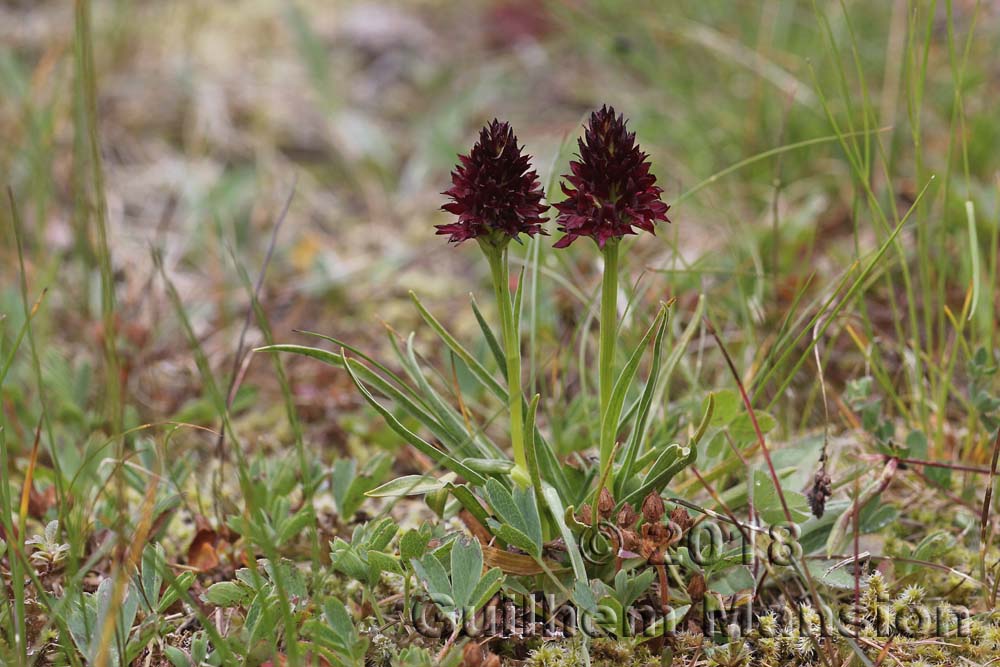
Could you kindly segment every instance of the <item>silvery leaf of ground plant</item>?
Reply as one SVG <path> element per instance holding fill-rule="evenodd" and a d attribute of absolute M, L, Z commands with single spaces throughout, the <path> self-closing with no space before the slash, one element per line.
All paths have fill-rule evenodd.
<path fill-rule="evenodd" d="M 514 487 L 513 494 L 493 478 L 486 482 L 486 493 L 490 505 L 501 520 L 488 519 L 489 527 L 497 537 L 537 558 L 541 558 L 542 530 L 533 490 Z"/>
<path fill-rule="evenodd" d="M 119 644 L 113 641 L 105 647 L 103 637 L 109 615 L 114 607 L 112 600 L 114 593 L 115 583 L 113 579 L 107 578 L 100 583 L 95 593 L 85 593 L 71 604 L 66 619 L 70 632 L 77 647 L 89 663 L 94 664 L 102 652 L 108 664 L 120 664 Z M 125 584 L 126 591 L 117 611 L 115 632 L 120 636 L 129 637 L 139 606 L 139 599 L 136 588 L 133 584 Z M 131 653 L 130 649 L 135 648 L 126 643 L 126 652 Z"/>
<path fill-rule="evenodd" d="M 218 652 L 209 652 L 209 642 L 204 632 L 198 632 L 191 641 L 190 654 L 176 647 L 168 645 L 164 646 L 164 652 L 173 667 L 201 667 L 205 665 L 213 667 L 223 664 Z"/>
<path fill-rule="evenodd" d="M 467 540 L 463 538 L 455 541 L 452 547 L 450 557 L 450 575 L 438 558 L 432 554 L 411 561 L 414 571 L 426 588 L 431 600 L 443 613 L 453 618 L 460 618 L 464 612 L 472 613 L 484 605 L 499 589 L 505 577 L 499 568 L 492 568 L 483 574 L 483 558 L 481 546 L 477 540 Z"/>
<path fill-rule="evenodd" d="M 392 458 L 383 453 L 374 456 L 359 470 L 357 461 L 353 459 L 338 459 L 334 464 L 331 471 L 331 490 L 335 506 L 342 520 L 347 521 L 354 515 L 364 500 L 367 492 L 375 488 L 388 473 L 392 464 Z"/>
<path fill-rule="evenodd" d="M 371 567 L 371 554 L 384 552 L 398 531 L 398 525 L 390 518 L 386 517 L 380 520 L 356 526 L 353 532 L 350 544 L 338 536 L 331 544 L 331 561 L 334 569 L 356 580 L 370 585 L 376 582 L 380 573 Z"/>
<path fill-rule="evenodd" d="M 348 667 L 362 663 L 369 644 L 368 639 L 360 636 L 355 627 L 349 611 L 341 601 L 331 597 L 324 604 L 322 617 L 308 620 L 303 629 L 303 633 L 311 639 L 329 662 L 334 665 Z"/>

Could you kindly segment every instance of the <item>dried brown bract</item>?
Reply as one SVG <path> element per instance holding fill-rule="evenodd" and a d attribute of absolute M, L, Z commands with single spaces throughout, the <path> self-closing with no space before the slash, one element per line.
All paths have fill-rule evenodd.
<path fill-rule="evenodd" d="M 662 499 L 658 493 L 654 492 L 650 492 L 643 501 L 642 508 L 643 519 L 648 523 L 657 523 L 661 520 L 665 513 L 665 507 Z"/>
<path fill-rule="evenodd" d="M 607 488 L 602 488 L 598 501 L 598 510 L 601 518 L 605 519 L 610 518 L 615 506 L 615 502 L 610 492 Z"/>

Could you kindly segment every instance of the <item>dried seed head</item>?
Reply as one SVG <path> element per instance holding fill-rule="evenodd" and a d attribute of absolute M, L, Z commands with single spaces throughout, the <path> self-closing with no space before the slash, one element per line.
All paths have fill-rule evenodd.
<path fill-rule="evenodd" d="M 817 518 L 821 518 L 825 511 L 825 506 L 828 499 L 832 494 L 832 481 L 830 476 L 826 472 L 824 466 L 817 471 L 812 486 L 806 494 L 813 514 Z"/>
<path fill-rule="evenodd" d="M 654 540 L 643 537 L 639 542 L 639 554 L 645 559 L 650 562 L 652 562 L 657 559 L 658 548 L 656 543 Z"/>
<path fill-rule="evenodd" d="M 450 235 L 449 241 L 455 243 L 475 238 L 488 241 L 496 245 L 504 245 L 512 238 L 516 238 L 522 233 L 530 235 L 545 233 L 540 225 L 548 219 L 541 217 L 548 207 L 541 203 L 544 194 L 536 173 L 530 166 L 530 156 L 524 155 L 509 124 L 495 120 L 481 130 L 479 139 L 468 155 L 459 155 L 460 163 L 452 173 L 452 187 L 443 193 L 452 199 L 441 208 L 458 216 L 458 222 L 437 226 L 438 234 Z"/>
<path fill-rule="evenodd" d="M 634 525 L 638 518 L 638 515 L 630 503 L 624 503 L 616 518 L 616 522 L 618 527 L 623 529 L 630 528 Z"/>
<path fill-rule="evenodd" d="M 672 542 L 672 532 L 669 527 L 661 523 L 646 523 L 640 528 L 644 538 L 655 541 L 660 547 L 665 548 Z"/>
<path fill-rule="evenodd" d="M 689 582 L 687 588 L 687 592 L 692 604 L 692 606 L 703 599 L 707 589 L 706 583 L 703 575 L 699 573 L 695 573 Z"/>
<path fill-rule="evenodd" d="M 608 240 L 621 238 L 627 234 L 635 234 L 634 226 L 654 234 L 654 223 L 658 220 L 668 221 L 666 214 L 669 206 L 661 200 L 662 189 L 655 185 L 656 177 L 650 173 L 650 163 L 635 141 L 635 133 L 627 131 L 627 122 L 622 115 L 616 115 L 613 107 L 605 106 L 591 114 L 583 139 L 578 139 L 579 159 L 570 162 L 571 173 L 563 176 L 570 186 L 563 184 L 562 189 L 568 199 L 554 205 L 559 212 L 557 223 L 564 235 L 554 247 L 566 247 L 581 236 L 591 237 L 602 249 Z"/>
<path fill-rule="evenodd" d="M 657 523 L 661 520 L 665 513 L 665 507 L 662 499 L 658 493 L 654 492 L 650 492 L 643 501 L 642 508 L 643 517 L 647 523 Z"/>
<path fill-rule="evenodd" d="M 672 509 L 669 516 L 669 521 L 674 524 L 680 529 L 682 533 L 687 531 L 692 526 L 693 521 L 687 511 L 682 507 L 678 506 Z"/>
<path fill-rule="evenodd" d="M 581 523 L 587 525 L 591 525 L 593 521 L 592 509 L 590 504 L 585 504 L 577 511 L 577 520 Z"/>
<path fill-rule="evenodd" d="M 639 548 L 640 541 L 638 536 L 634 530 L 628 529 L 624 529 L 620 530 L 622 542 L 621 549 L 625 551 L 635 553 Z"/>
<path fill-rule="evenodd" d="M 601 489 L 598 501 L 598 510 L 601 517 L 605 519 L 609 518 L 615 507 L 615 502 L 609 490 L 606 487 Z"/>

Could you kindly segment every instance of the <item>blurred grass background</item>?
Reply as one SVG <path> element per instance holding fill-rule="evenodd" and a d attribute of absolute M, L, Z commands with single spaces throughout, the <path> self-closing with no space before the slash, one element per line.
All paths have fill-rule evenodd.
<path fill-rule="evenodd" d="M 1000 13 L 992 3 L 915 1 L 819 3 L 768 0 L 755 3 L 528 1 L 430 2 L 94 2 L 92 10 L 95 126 L 100 165 L 88 148 L 87 98 L 71 2 L 6 2 L 0 11 L 0 169 L 21 211 L 30 298 L 51 286 L 34 332 L 50 372 L 76 379 L 62 393 L 83 414 L 102 392 L 86 375 L 100 366 L 103 258 L 113 279 L 116 339 L 133 423 L 176 416 L 198 390 L 199 379 L 154 277 L 149 248 L 160 248 L 212 361 L 226 368 L 248 303 L 227 249 L 248 267 L 260 267 L 278 211 L 295 183 L 295 193 L 261 299 L 280 339 L 294 327 L 333 332 L 347 339 L 370 336 L 377 316 L 405 330 L 415 316 L 401 298 L 411 288 L 432 299 L 465 301 L 454 280 L 483 277 L 474 253 L 450 249 L 431 232 L 456 153 L 467 150 L 479 125 L 496 116 L 512 121 L 552 193 L 586 112 L 605 102 L 629 115 L 672 206 L 672 225 L 636 246 L 631 271 L 651 271 L 650 302 L 676 295 L 689 307 L 698 293 L 707 293 L 709 313 L 748 368 L 766 363 L 768 342 L 790 310 L 826 293 L 833 280 L 885 239 L 932 174 L 938 178 L 899 238 L 901 256 L 892 254 L 858 312 L 888 377 L 902 373 L 904 350 L 943 354 L 950 341 L 943 305 L 960 314 L 972 276 L 965 200 L 972 201 L 982 257 L 980 297 L 973 324 L 979 341 L 995 341 L 997 190 L 996 146 L 1000 133 L 994 100 L 1000 79 Z M 3 206 L 4 339 L 9 348 L 22 314 L 9 206 Z M 320 377 L 297 385 L 303 407 L 335 413 L 344 379 Z M 550 261 L 570 267 L 589 295 L 593 287 L 594 253 L 576 248 Z M 842 380 L 873 364 L 848 340 L 827 375 Z M 99 240 L 105 202 L 109 259 Z M 770 150 L 772 154 L 727 173 L 727 168 Z M 911 271 L 909 288 L 902 286 L 900 257 Z"/>
<path fill-rule="evenodd" d="M 815 318 L 838 281 L 886 239 L 933 174 L 937 179 L 845 318 L 827 353 L 827 379 L 841 388 L 847 380 L 874 372 L 895 413 L 940 435 L 951 407 L 965 418 L 955 353 L 957 320 L 976 280 L 981 287 L 966 345 L 990 347 L 996 327 L 997 165 L 991 149 L 998 130 L 990 101 L 997 85 L 997 11 L 969 3 L 744 3 L 736 7 L 698 3 L 481 2 L 459 7 L 444 3 L 118 2 L 93 5 L 93 78 L 70 4 L 54 2 L 5 5 L 2 63 L 2 168 L 21 212 L 29 301 L 51 286 L 33 331 L 42 359 L 42 381 L 61 418 L 52 421 L 67 445 L 113 431 L 115 390 L 125 394 L 126 426 L 169 418 L 211 424 L 214 414 L 176 317 L 156 279 L 149 248 L 160 250 L 216 373 L 228 373 L 248 303 L 230 257 L 252 268 L 261 266 L 278 212 L 295 183 L 295 193 L 261 300 L 280 339 L 296 328 L 327 331 L 360 343 L 379 337 L 379 317 L 405 332 L 416 321 L 404 294 L 412 288 L 439 305 L 462 303 L 484 271 L 474 252 L 450 249 L 432 233 L 449 170 L 481 124 L 495 116 L 511 120 L 553 193 L 585 113 L 606 101 L 629 115 L 672 204 L 672 225 L 634 247 L 629 264 L 634 280 L 645 270 L 641 304 L 681 298 L 679 328 L 704 292 L 709 316 L 736 352 L 749 379 L 774 379 L 760 390 L 782 410 L 786 437 L 821 421 L 813 369 L 789 364 L 806 353 L 781 337 Z M 295 369 L 297 400 L 315 426 L 342 443 L 345 409 L 355 402 L 344 379 L 305 365 Z M 543 342 L 556 350 L 548 366 L 571 368 L 580 321 L 566 321 L 574 292 L 556 287 L 541 310 Z M 19 383 L 4 386 L 17 448 L 26 453 L 40 411 L 32 365 L 21 355 Z M 558 267 L 586 300 L 596 287 L 594 254 L 576 247 L 567 253 L 545 253 L 545 266 Z M 23 313 L 13 242 L 4 246 L 6 347 L 11 348 Z M 701 340 L 683 382 L 697 389 L 727 384 L 720 361 Z M 280 447 L 279 415 L 263 415 L 253 437 Z M 246 388 L 276 392 L 269 366 L 254 363 Z M 982 244 L 984 263 L 973 276 L 972 239 Z M 792 347 L 799 350 L 770 376 L 773 359 Z M 965 201 L 975 207 L 975 236 L 971 236 Z M 10 209 L 4 206 L 6 240 L 12 240 Z M 373 424 L 350 424 L 370 438 Z M 452 324 L 473 331 L 470 317 Z"/>

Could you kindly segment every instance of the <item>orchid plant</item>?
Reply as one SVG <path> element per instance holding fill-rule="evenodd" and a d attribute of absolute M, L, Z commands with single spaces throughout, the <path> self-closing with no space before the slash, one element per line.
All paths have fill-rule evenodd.
<path fill-rule="evenodd" d="M 526 451 L 521 392 L 521 359 L 519 325 L 510 291 L 508 248 L 511 240 L 518 240 L 521 233 L 531 236 L 543 232 L 542 225 L 547 219 L 540 216 L 547 208 L 541 203 L 544 194 L 535 171 L 530 168 L 530 157 L 522 153 L 510 124 L 495 120 L 482 130 L 479 140 L 468 155 L 459 156 L 461 163 L 452 174 L 453 187 L 445 192 L 452 201 L 444 205 L 443 209 L 458 216 L 458 222 L 437 226 L 438 234 L 450 234 L 450 242 L 457 244 L 470 239 L 476 239 L 489 264 L 498 307 L 505 355 L 508 387 L 511 443 L 515 464 L 511 477 L 524 487 L 529 480 L 539 490 L 537 467 L 533 464 L 534 452 Z"/>
<path fill-rule="evenodd" d="M 668 211 L 646 153 L 642 152 L 624 117 L 607 105 L 591 114 L 561 189 L 566 198 L 554 204 L 559 238 L 553 247 L 566 248 L 582 237 L 592 238 L 603 258 L 598 352 L 599 435 L 597 464 L 584 471 L 559 458 L 537 422 L 540 394 L 525 398 L 522 386 L 520 316 L 523 279 L 511 293 L 510 242 L 546 234 L 546 198 L 530 159 L 509 124 L 495 119 L 480 131 L 478 140 L 453 171 L 443 210 L 457 218 L 436 228 L 455 246 L 474 239 L 487 262 L 496 300 L 500 337 L 473 301 L 475 315 L 503 381 L 451 333 L 411 294 L 421 316 L 482 389 L 505 403 L 510 443 L 496 442 L 483 427 L 472 429 L 466 404 L 454 406 L 426 378 L 411 337 L 403 344 L 390 332 L 390 341 L 404 376 L 340 339 L 320 336 L 340 348 L 338 352 L 298 345 L 275 345 L 265 349 L 303 354 L 345 369 L 362 395 L 403 439 L 448 472 L 442 475 L 408 475 L 369 491 L 368 496 L 424 495 L 430 507 L 443 516 L 461 514 L 475 535 L 489 534 L 505 556 L 490 561 L 508 575 L 537 576 L 579 604 L 592 605 L 602 596 L 593 580 L 622 587 L 622 560 L 634 559 L 662 569 L 662 553 L 676 537 L 667 534 L 660 495 L 675 475 L 694 461 L 695 449 L 711 417 L 712 398 L 688 446 L 652 441 L 649 419 L 660 376 L 668 307 L 663 305 L 622 368 L 615 367 L 620 322 L 617 307 L 621 239 L 642 231 L 653 233 Z M 595 536 L 611 548 L 612 562 L 591 558 Z M 640 363 L 651 344 L 653 356 L 645 383 L 635 382 Z M 601 519 L 621 525 L 614 535 L 601 534 Z M 437 557 L 444 563 L 452 542 L 446 540 Z M 560 549 L 546 549 L 555 539 Z M 419 562 L 406 571 L 420 572 Z M 661 570 L 661 588 L 667 583 Z"/>

